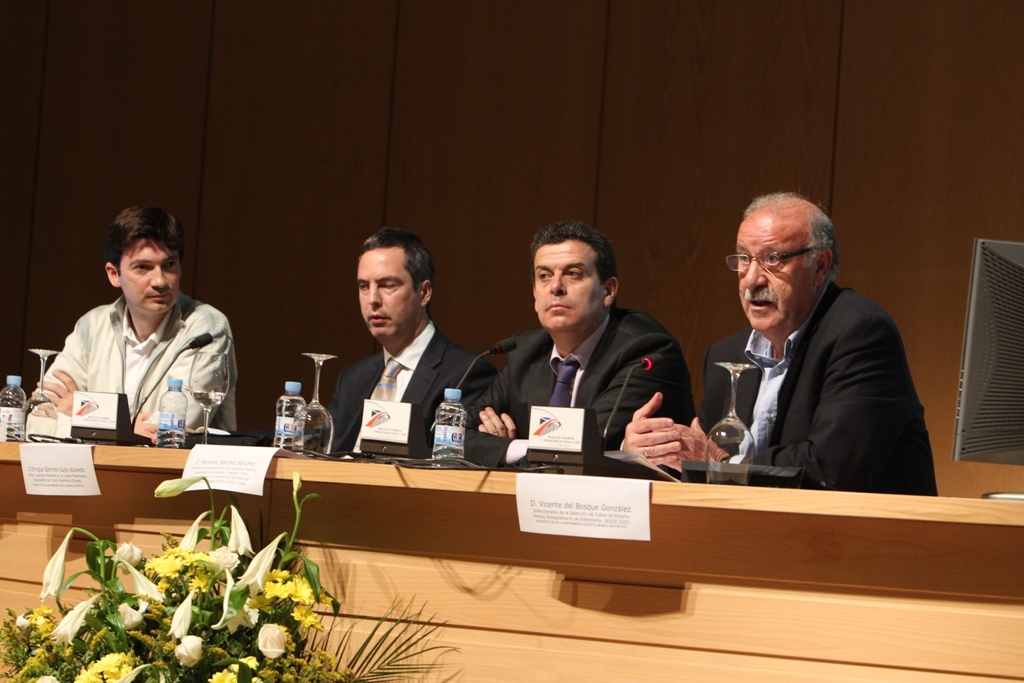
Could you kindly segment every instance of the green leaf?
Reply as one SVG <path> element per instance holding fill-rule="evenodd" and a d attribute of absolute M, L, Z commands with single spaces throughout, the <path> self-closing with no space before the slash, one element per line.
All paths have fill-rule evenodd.
<path fill-rule="evenodd" d="M 226 612 L 221 622 L 225 623 L 233 618 L 241 611 L 249 597 L 249 591 L 248 587 L 244 586 L 240 588 L 236 588 L 231 591 Z"/>
<path fill-rule="evenodd" d="M 317 564 L 305 556 L 300 555 L 304 568 L 306 577 L 311 587 L 316 600 L 320 602 L 321 590 L 321 586 L 319 568 Z"/>
<path fill-rule="evenodd" d="M 238 662 L 238 672 L 237 677 L 238 683 L 251 683 L 252 679 L 252 672 L 249 666 L 244 662 Z"/>

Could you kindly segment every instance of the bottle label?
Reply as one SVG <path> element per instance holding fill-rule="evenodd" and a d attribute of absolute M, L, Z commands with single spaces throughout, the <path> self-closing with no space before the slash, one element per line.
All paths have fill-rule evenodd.
<path fill-rule="evenodd" d="M 276 419 L 276 425 L 275 432 L 276 436 L 296 437 L 302 435 L 302 426 L 300 421 L 293 417 L 288 417 L 278 416 Z"/>
<path fill-rule="evenodd" d="M 178 431 L 180 432 L 185 430 L 185 414 L 181 413 L 169 413 L 161 412 L 159 415 L 158 429 L 160 432 L 169 431 Z"/>
<path fill-rule="evenodd" d="M 439 447 L 456 447 L 461 448 L 464 446 L 465 434 L 465 428 L 461 427 L 444 425 L 437 425 L 435 429 L 434 442 L 435 449 Z"/>
<path fill-rule="evenodd" d="M 2 407 L 0 410 L 0 423 L 7 424 L 24 424 L 25 414 L 22 409 L 14 407 Z"/>

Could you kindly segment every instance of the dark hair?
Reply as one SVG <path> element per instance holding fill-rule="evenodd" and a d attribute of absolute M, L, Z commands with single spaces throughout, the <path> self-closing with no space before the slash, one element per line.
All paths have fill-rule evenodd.
<path fill-rule="evenodd" d="M 610 242 L 606 236 L 595 229 L 583 223 L 576 221 L 564 221 L 545 226 L 534 235 L 531 245 L 531 280 L 533 267 L 538 249 L 543 246 L 558 244 L 571 240 L 580 241 L 592 247 L 596 254 L 596 264 L 597 272 L 600 282 L 605 283 L 609 278 L 618 276 L 614 251 Z"/>
<path fill-rule="evenodd" d="M 829 217 L 821 207 L 798 193 L 794 192 L 776 192 L 755 197 L 751 204 L 746 208 L 743 215 L 744 220 L 757 211 L 764 209 L 770 212 L 789 207 L 795 204 L 806 204 L 809 212 L 809 228 L 811 243 L 807 245 L 817 250 L 825 248 L 831 250 L 833 259 L 831 266 L 826 276 L 829 282 L 833 281 L 839 267 L 839 247 L 834 227 Z"/>
<path fill-rule="evenodd" d="M 179 260 L 183 260 L 185 244 L 182 225 L 176 217 L 165 210 L 157 207 L 129 207 L 120 212 L 108 229 L 105 245 L 105 260 L 119 270 L 122 257 L 132 244 L 139 240 L 149 240 L 162 243 L 167 250 L 178 254 Z"/>
<path fill-rule="evenodd" d="M 411 277 L 413 288 L 418 291 L 422 282 L 427 281 L 434 282 L 434 266 L 429 249 L 420 237 L 411 231 L 399 228 L 383 227 L 364 241 L 359 257 L 372 250 L 396 247 L 402 248 L 405 254 L 405 267 Z M 429 317 L 430 311 L 430 302 L 425 309 Z"/>

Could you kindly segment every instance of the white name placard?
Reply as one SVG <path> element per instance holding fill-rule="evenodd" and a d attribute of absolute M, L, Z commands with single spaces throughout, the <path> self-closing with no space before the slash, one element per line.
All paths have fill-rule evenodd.
<path fill-rule="evenodd" d="M 71 496 L 96 496 L 101 495 L 92 458 L 92 446 L 72 444 L 21 444 L 20 449 L 20 457 L 26 493 L 30 495 Z"/>
<path fill-rule="evenodd" d="M 608 539 L 650 541 L 650 482 L 646 481 L 605 477 L 594 477 L 524 473 L 516 476 L 516 496 L 520 528 L 522 532 Z"/>
<path fill-rule="evenodd" d="M 263 496 L 263 486 L 267 470 L 274 455 L 280 449 L 217 445 L 196 445 L 191 451 L 182 474 L 182 478 L 205 476 L 213 489 L 237 492 L 259 496 Z M 206 490 L 206 483 L 200 481 L 187 490 Z"/>
<path fill-rule="evenodd" d="M 117 428 L 118 393 L 85 392 L 75 391 L 73 399 L 72 420 L 72 427 L 112 430 Z"/>
<path fill-rule="evenodd" d="M 411 410 L 412 404 L 399 402 L 383 401 L 368 399 L 364 401 L 360 435 L 360 440 L 372 440 L 393 443 L 407 444 L 408 440 Z"/>
<path fill-rule="evenodd" d="M 583 443 L 583 430 L 585 409 L 579 408 L 532 406 L 529 424 L 529 449 L 558 450 L 568 452 L 581 452 Z"/>

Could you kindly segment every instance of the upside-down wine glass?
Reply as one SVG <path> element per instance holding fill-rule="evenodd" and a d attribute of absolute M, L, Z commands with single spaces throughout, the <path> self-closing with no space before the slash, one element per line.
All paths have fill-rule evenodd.
<path fill-rule="evenodd" d="M 59 351 L 42 349 L 29 349 L 29 351 L 37 355 L 40 360 L 40 377 L 38 387 L 27 402 L 26 415 L 26 439 L 28 434 L 38 434 L 52 436 L 56 434 L 58 415 L 56 407 L 52 400 L 43 393 L 43 382 L 48 358 L 60 352 Z"/>
<path fill-rule="evenodd" d="M 203 443 L 208 445 L 209 423 L 210 415 L 213 407 L 221 404 L 229 391 L 230 383 L 230 373 L 227 353 L 223 353 L 198 351 L 194 356 L 190 372 L 189 390 L 195 402 L 202 407 L 204 414 L 204 426 Z"/>
<path fill-rule="evenodd" d="M 310 358 L 315 362 L 315 377 L 313 393 L 311 402 L 307 404 L 298 417 L 302 420 L 304 427 L 304 450 L 315 452 L 324 455 L 329 453 L 334 434 L 334 421 L 328 410 L 319 402 L 319 387 L 322 365 L 327 360 L 338 358 L 334 355 L 313 353 L 300 354 Z"/>
<path fill-rule="evenodd" d="M 708 483 L 747 485 L 749 480 L 750 467 L 754 460 L 755 450 L 753 438 L 747 427 L 738 417 L 736 411 L 736 397 L 738 380 L 741 373 L 757 367 L 751 364 L 741 363 L 719 362 L 715 364 L 730 372 L 731 388 L 731 400 L 728 414 L 708 431 L 705 453 Z"/>

